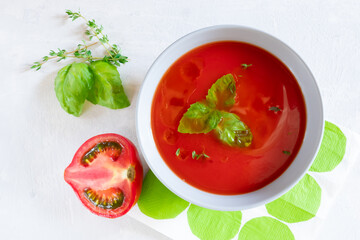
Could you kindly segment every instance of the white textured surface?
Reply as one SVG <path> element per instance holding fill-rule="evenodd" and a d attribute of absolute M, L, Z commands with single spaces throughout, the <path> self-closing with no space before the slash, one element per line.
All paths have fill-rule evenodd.
<path fill-rule="evenodd" d="M 0 234 L 2 239 L 103 239 L 168 239 L 129 217 L 113 220 L 97 217 L 82 207 L 69 186 L 63 180 L 63 170 L 69 163 L 77 148 L 88 138 L 99 133 L 112 132 L 121 134 L 136 142 L 135 131 L 135 100 L 141 83 L 151 63 L 162 50 L 179 37 L 196 29 L 216 24 L 238 24 L 253 27 L 272 34 L 289 45 L 303 58 L 315 75 L 323 98 L 326 118 L 360 133 L 360 50 L 360 2 L 356 0 L 329 1 L 308 0 L 298 1 L 274 0 L 230 1 L 190 0 L 174 1 L 161 0 L 127 1 L 78 1 L 14 0 L 0 2 L 0 19 L 1 23 L 0 56 L 1 75 L 0 84 L 0 143 L 1 147 L 0 188 Z M 83 26 L 79 23 L 72 23 L 64 17 L 64 9 L 79 9 L 86 15 L 104 25 L 110 39 L 120 44 L 124 53 L 132 60 L 120 69 L 126 90 L 132 102 L 131 108 L 115 111 L 87 104 L 83 115 L 79 119 L 68 115 L 58 105 L 53 89 L 53 80 L 58 69 L 66 63 L 56 64 L 49 63 L 39 72 L 28 71 L 29 65 L 57 47 L 70 49 L 82 39 Z M 323 226 L 319 239 L 360 239 L 360 212 L 358 184 L 360 168 L 359 163 L 354 168 Z"/>

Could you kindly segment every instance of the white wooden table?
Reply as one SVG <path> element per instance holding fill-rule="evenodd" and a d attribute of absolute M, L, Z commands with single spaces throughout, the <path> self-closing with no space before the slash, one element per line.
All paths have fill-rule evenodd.
<path fill-rule="evenodd" d="M 84 208 L 71 189 L 63 180 L 63 171 L 70 162 L 77 148 L 87 139 L 97 134 L 108 132 L 119 133 L 131 139 L 137 145 L 134 120 L 137 94 L 147 70 L 156 57 L 170 44 L 181 36 L 199 28 L 219 24 L 238 24 L 256 28 L 276 36 L 293 48 L 306 62 L 317 79 L 323 99 L 326 118 L 360 133 L 360 2 L 356 0 L 305 0 L 301 1 L 279 0 L 268 1 L 260 0 L 245 1 L 241 0 L 185 0 L 179 1 L 157 0 L 129 1 L 121 0 L 105 1 L 91 0 L 83 1 L 14 0 L 0 2 L 0 53 L 1 78 L 0 83 L 0 135 L 1 155 L 0 178 L 0 239 L 167 239 L 167 237 L 128 217 L 111 220 L 95 216 Z M 93 18 L 103 25 L 111 41 L 118 43 L 131 61 L 120 68 L 125 89 L 132 102 L 131 108 L 116 111 L 89 104 L 85 104 L 85 111 L 79 119 L 65 113 L 58 104 L 54 91 L 54 78 L 58 69 L 67 63 L 47 64 L 38 72 L 28 71 L 30 64 L 48 53 L 50 49 L 63 48 L 71 50 L 82 40 L 84 28 L 80 21 L 73 23 L 65 17 L 64 9 L 79 9 L 89 18 Z M 359 200 L 360 164 L 357 164 L 349 176 L 344 187 L 321 230 L 321 239 L 360 239 L 360 207 Z"/>

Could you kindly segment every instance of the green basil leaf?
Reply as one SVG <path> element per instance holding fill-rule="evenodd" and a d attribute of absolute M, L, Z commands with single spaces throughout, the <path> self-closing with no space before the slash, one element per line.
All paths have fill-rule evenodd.
<path fill-rule="evenodd" d="M 236 87 L 234 79 L 232 74 L 227 74 L 222 77 L 215 82 L 208 91 L 206 98 L 208 105 L 211 107 L 219 109 L 223 109 L 227 107 L 231 107 L 235 102 Z"/>
<path fill-rule="evenodd" d="M 247 147 L 251 144 L 253 136 L 250 130 L 246 124 L 242 122 L 236 114 L 223 111 L 220 112 L 222 117 L 220 122 L 214 130 L 218 138 L 224 143 L 231 146 Z"/>
<path fill-rule="evenodd" d="M 208 91 L 205 102 L 197 102 L 191 105 L 180 121 L 178 128 L 179 133 L 207 133 L 214 130 L 217 137 L 224 143 L 231 146 L 243 147 L 247 147 L 251 144 L 253 136 L 250 130 L 246 124 L 242 122 L 236 114 L 231 113 L 224 111 L 219 111 L 222 109 L 228 109 L 235 103 L 236 87 L 234 79 L 232 74 L 227 74 L 216 81 Z"/>
<path fill-rule="evenodd" d="M 205 104 L 199 102 L 195 102 L 197 103 L 192 104 L 185 114 L 183 116 L 178 127 L 178 131 L 181 133 L 207 133 L 214 129 L 218 124 L 220 122 L 221 118 L 219 111 L 213 109 L 209 107 Z"/>
<path fill-rule="evenodd" d="M 120 77 L 120 75 L 116 67 L 110 63 L 102 61 L 95 61 L 90 64 L 90 69 L 92 70 L 94 77 L 94 84 L 87 98 L 90 102 L 113 109 L 118 109 L 128 107 L 130 103 L 124 91 Z"/>
<path fill-rule="evenodd" d="M 93 84 L 93 76 L 90 70 L 88 65 L 84 63 L 73 63 L 64 67 L 59 71 L 55 80 L 55 91 L 57 98 L 60 103 L 61 107 L 67 112 L 75 116 L 80 116 L 85 101 Z"/>

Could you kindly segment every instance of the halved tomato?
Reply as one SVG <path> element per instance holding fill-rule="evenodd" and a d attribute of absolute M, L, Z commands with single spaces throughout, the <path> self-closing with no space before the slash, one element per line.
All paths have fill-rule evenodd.
<path fill-rule="evenodd" d="M 64 176 L 65 180 L 73 189 L 83 204 L 92 212 L 98 215 L 110 218 L 115 218 L 123 215 L 128 212 L 137 201 L 140 195 L 141 191 L 143 176 L 143 169 L 135 146 L 127 139 L 117 134 L 102 134 L 89 139 L 81 146 L 75 154 L 71 164 L 65 169 Z"/>

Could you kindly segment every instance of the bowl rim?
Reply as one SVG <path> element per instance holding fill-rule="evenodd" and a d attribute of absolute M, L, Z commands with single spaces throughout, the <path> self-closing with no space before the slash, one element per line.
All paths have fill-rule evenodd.
<path fill-rule="evenodd" d="M 139 144 L 141 152 L 146 162 L 151 170 L 159 180 L 163 184 L 172 192 L 181 198 L 193 204 L 203 207 L 215 210 L 228 211 L 244 210 L 263 205 L 278 198 L 287 192 L 297 184 L 304 176 L 308 171 L 315 159 L 320 147 L 323 136 L 325 123 L 324 116 L 323 103 L 318 85 L 309 67 L 297 53 L 285 43 L 272 35 L 260 30 L 250 27 L 232 24 L 226 24 L 224 25 L 216 25 L 203 28 L 191 32 L 179 38 L 163 50 L 159 56 L 154 61 L 149 68 L 140 88 L 136 103 L 136 134 Z M 313 152 L 311 161 L 307 164 L 306 169 L 296 178 L 291 181 L 284 187 L 268 197 L 267 197 L 262 200 L 236 207 L 223 205 L 215 205 L 193 199 L 169 184 L 154 166 L 151 160 L 149 160 L 143 145 L 140 127 L 141 127 L 140 120 L 141 114 L 142 116 L 140 105 L 146 81 L 150 81 L 149 77 L 152 73 L 154 66 L 176 45 L 193 35 L 208 31 L 214 30 L 229 29 L 235 28 L 239 30 L 246 30 L 256 32 L 276 41 L 297 59 L 306 71 L 315 87 L 314 91 L 318 101 L 319 109 L 318 117 L 321 119 L 319 128 L 321 132 L 317 135 L 318 139 L 316 141 L 317 145 Z M 238 196 L 245 196 L 265 188 L 271 185 L 287 172 L 297 159 L 300 151 L 303 147 L 305 135 L 302 144 L 297 155 L 287 169 L 276 179 L 272 182 L 257 190 L 249 193 L 236 195 L 220 195 L 206 192 L 182 181 L 170 168 L 165 162 L 167 167 L 178 179 L 197 191 L 212 195 L 225 197 Z M 286 65 L 293 74 L 294 74 L 289 66 L 271 51 L 253 43 L 249 43 L 269 52 L 275 56 Z M 309 114 L 307 110 L 308 105 L 304 96 L 304 98 L 307 114 Z M 300 81 L 296 78 L 301 90 L 304 95 L 303 89 L 300 85 Z M 308 115 L 307 119 L 305 134 L 307 133 L 308 123 Z M 156 89 L 162 77 L 156 83 Z M 239 41 L 237 40 L 229 39 L 228 41 Z M 191 49 L 182 53 L 182 55 L 191 50 Z M 152 100 L 151 98 L 150 109 L 152 104 Z M 151 120 L 151 111 L 150 113 L 150 122 Z M 217 41 L 209 41 L 208 43 Z M 152 93 L 152 97 L 156 93 Z M 150 128 L 151 134 L 152 136 L 152 131 Z M 160 157 L 163 162 L 164 160 Z M 157 149 L 156 150 L 160 155 Z"/>

